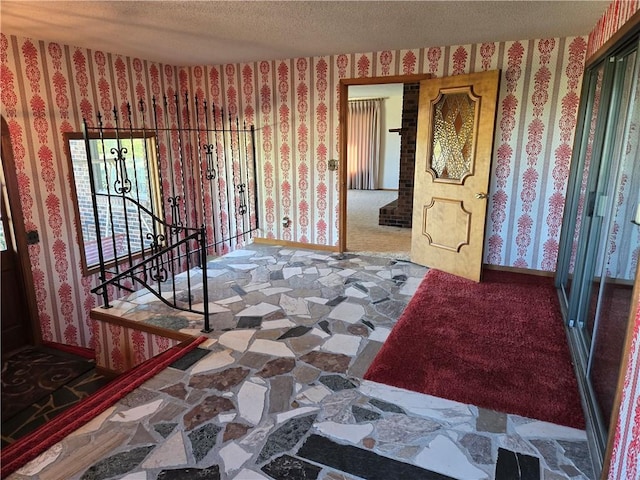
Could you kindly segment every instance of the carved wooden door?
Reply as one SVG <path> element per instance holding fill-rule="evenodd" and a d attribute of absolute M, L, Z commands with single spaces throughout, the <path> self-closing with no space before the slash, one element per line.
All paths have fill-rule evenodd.
<path fill-rule="evenodd" d="M 411 257 L 414 262 L 477 281 L 481 278 L 482 263 L 489 180 L 499 79 L 499 71 L 484 72 L 421 81 L 420 92 L 416 156 Z"/>

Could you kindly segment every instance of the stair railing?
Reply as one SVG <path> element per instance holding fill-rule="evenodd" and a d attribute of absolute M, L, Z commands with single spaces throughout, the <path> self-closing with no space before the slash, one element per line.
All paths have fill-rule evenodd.
<path fill-rule="evenodd" d="M 142 286 L 169 307 L 204 315 L 204 332 L 210 331 L 207 279 L 207 258 L 241 247 L 258 227 L 257 168 L 254 126 L 240 128 L 240 122 L 196 97 L 191 110 L 186 92 L 182 103 L 176 94 L 171 103 L 165 95 L 161 105 L 152 97 L 153 125 L 147 125 L 147 106 L 141 99 L 135 119 L 128 103 L 121 106 L 125 124 L 121 126 L 120 113 L 116 107 L 107 115 L 97 114 L 97 127 L 91 127 L 84 121 L 83 129 L 93 210 L 82 219 L 94 225 L 99 265 L 99 284 L 90 291 L 101 296 L 105 308 L 110 308 L 115 289 L 133 292 L 134 283 Z M 199 269 L 202 274 L 202 308 L 194 299 L 195 290 L 191 280 L 191 269 Z M 107 242 L 110 257 L 106 257 L 103 241 Z"/>

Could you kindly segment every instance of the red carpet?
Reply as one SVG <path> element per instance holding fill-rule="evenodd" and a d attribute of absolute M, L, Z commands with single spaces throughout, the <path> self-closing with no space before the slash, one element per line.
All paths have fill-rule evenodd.
<path fill-rule="evenodd" d="M 551 278 L 487 270 L 482 283 L 476 283 L 436 270 L 430 269 L 364 377 L 369 380 L 503 412 L 524 416 L 567 426 L 583 429 L 584 423 L 577 383 L 573 369 L 556 291 Z"/>
<path fill-rule="evenodd" d="M 185 345 L 178 345 L 150 359 L 118 377 L 95 393 L 54 418 L 46 424 L 2 449 L 1 454 L 1 468 L 0 477 L 4 478 L 27 463 L 77 429 L 91 420 L 149 379 L 154 376 L 208 338 L 202 336 Z"/>

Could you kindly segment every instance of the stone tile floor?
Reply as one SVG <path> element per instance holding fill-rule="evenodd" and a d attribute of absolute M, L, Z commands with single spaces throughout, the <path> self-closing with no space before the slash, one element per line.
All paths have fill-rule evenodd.
<path fill-rule="evenodd" d="M 427 270 L 412 263 L 383 257 L 339 256 L 325 253 L 255 245 L 208 263 L 208 273 L 213 329 L 210 339 L 10 477 L 14 479 L 205 479 L 318 479 L 322 480 L 379 479 L 579 479 L 593 477 L 584 431 L 501 413 L 363 380 L 364 374 Z M 176 313 L 142 291 L 116 304 L 117 313 L 136 320 L 199 335 L 202 321 L 196 315 Z"/>

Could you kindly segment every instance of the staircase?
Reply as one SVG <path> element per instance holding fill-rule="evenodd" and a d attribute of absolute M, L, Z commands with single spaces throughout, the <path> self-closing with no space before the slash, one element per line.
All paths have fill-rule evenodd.
<path fill-rule="evenodd" d="M 172 308 L 199 317 L 200 332 L 211 332 L 207 277 L 207 260 L 240 248 L 248 242 L 258 228 L 255 129 L 219 109 L 185 93 L 183 97 L 176 95 L 158 102 L 153 97 L 150 108 L 141 100 L 136 111 L 127 103 L 105 115 L 97 113 L 95 125 L 85 118 L 83 136 L 85 161 L 73 162 L 75 180 L 87 179 L 90 198 L 78 199 L 87 267 L 95 262 L 98 270 L 97 283 L 90 291 L 101 298 L 102 305 L 91 312 L 98 368 L 113 373 L 120 373 L 182 341 L 191 339 L 192 335 L 143 324 L 123 315 L 120 298 L 151 295 Z"/>

